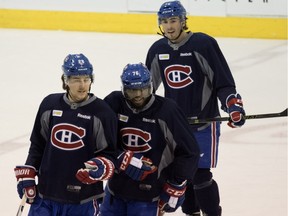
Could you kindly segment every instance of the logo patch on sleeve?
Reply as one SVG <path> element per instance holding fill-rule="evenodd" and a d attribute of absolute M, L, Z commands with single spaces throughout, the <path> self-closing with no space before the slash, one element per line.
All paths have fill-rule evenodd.
<path fill-rule="evenodd" d="M 169 60 L 170 59 L 170 55 L 168 54 L 159 54 L 159 60 Z"/>
<path fill-rule="evenodd" d="M 63 111 L 61 110 L 53 110 L 52 116 L 61 117 L 63 113 Z"/>
<path fill-rule="evenodd" d="M 126 122 L 128 122 L 129 117 L 121 114 L 118 114 L 118 117 L 119 121 Z"/>

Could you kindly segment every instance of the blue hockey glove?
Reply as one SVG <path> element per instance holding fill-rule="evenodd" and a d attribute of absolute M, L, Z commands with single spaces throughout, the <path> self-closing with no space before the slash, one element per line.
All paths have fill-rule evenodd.
<path fill-rule="evenodd" d="M 114 165 L 111 161 L 104 157 L 96 157 L 84 163 L 86 168 L 82 169 L 82 168 L 78 170 L 76 174 L 76 178 L 80 181 L 85 184 L 91 184 L 96 183 L 96 182 L 110 179 L 113 176 L 114 172 Z"/>
<path fill-rule="evenodd" d="M 232 127 L 233 128 L 238 128 L 245 124 L 245 112 L 243 108 L 243 105 L 241 96 L 237 93 L 238 94 L 232 94 L 227 97 L 226 102 L 226 112 L 228 112 L 230 117 L 228 124 L 228 126 Z"/>
<path fill-rule="evenodd" d="M 179 206 L 181 206 L 183 203 L 185 198 L 185 194 L 187 181 L 185 181 L 181 184 L 174 184 L 167 181 L 164 185 L 162 193 L 160 194 L 160 198 L 158 204 L 158 206 L 161 212 L 175 212 Z"/>
<path fill-rule="evenodd" d="M 36 169 L 32 166 L 26 165 L 22 165 L 20 166 L 16 166 L 16 168 L 14 168 L 15 175 L 17 180 L 17 190 L 20 198 L 22 199 L 24 192 L 27 198 L 27 203 L 33 203 L 34 199 L 36 195 L 36 182 L 35 184 Z"/>
<path fill-rule="evenodd" d="M 132 151 L 124 151 L 118 158 L 120 165 L 119 167 L 120 171 L 125 171 L 126 174 L 131 178 L 136 181 L 141 181 L 145 179 L 149 174 L 153 173 L 157 170 L 157 166 L 152 165 L 152 161 L 148 158 L 143 157 L 143 155 L 139 153 L 135 153 Z"/>

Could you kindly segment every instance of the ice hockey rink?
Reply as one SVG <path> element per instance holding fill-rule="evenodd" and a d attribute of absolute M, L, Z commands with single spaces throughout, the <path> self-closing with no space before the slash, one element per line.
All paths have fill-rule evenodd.
<path fill-rule="evenodd" d="M 28 151 L 30 134 L 38 107 L 42 99 L 48 94 L 56 92 L 62 92 L 60 76 L 62 72 L 61 67 L 64 58 L 67 54 L 82 53 L 86 55 L 94 66 L 95 76 L 92 92 L 101 98 L 114 90 L 120 89 L 120 75 L 124 66 L 128 63 L 145 62 L 146 53 L 151 44 L 161 36 L 155 35 L 113 34 L 88 32 L 51 31 L 4 29 L 0 29 L 0 68 L 1 72 L 0 141 L 0 215 L 6 216 L 15 215 L 20 202 L 16 189 L 16 180 L 13 169 L 15 165 L 24 164 Z M 247 120 L 245 125 L 239 129 L 231 129 L 223 122 L 218 167 L 212 171 L 220 189 L 223 212 L 223 216 L 240 216 L 287 215 L 287 117 L 252 120 Z M 287 40 L 248 39 L 238 38 L 216 38 L 229 64 L 237 84 L 237 90 L 243 97 L 246 114 L 256 114 L 280 112 L 287 108 Z M 166 214 L 173 216 L 184 215 L 179 208 L 175 213 Z M 26 204 L 23 215 L 26 215 L 30 205 Z M 164 94 L 161 88 L 158 94 Z"/>

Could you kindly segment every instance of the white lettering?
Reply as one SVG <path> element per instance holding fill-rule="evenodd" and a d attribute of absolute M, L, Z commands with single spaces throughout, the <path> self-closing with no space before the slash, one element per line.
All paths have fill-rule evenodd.
<path fill-rule="evenodd" d="M 92 116 L 89 116 L 78 113 L 77 117 L 79 117 L 85 119 L 89 119 L 90 121 L 91 117 Z"/>

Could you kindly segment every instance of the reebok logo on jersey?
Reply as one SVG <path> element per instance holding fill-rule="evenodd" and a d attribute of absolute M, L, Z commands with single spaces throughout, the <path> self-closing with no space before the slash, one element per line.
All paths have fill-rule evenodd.
<path fill-rule="evenodd" d="M 81 186 L 75 185 L 67 185 L 66 189 L 68 190 L 66 191 L 78 193 L 81 191 Z"/>
<path fill-rule="evenodd" d="M 63 111 L 61 110 L 53 110 L 52 115 L 52 116 L 61 117 L 63 113 Z"/>
<path fill-rule="evenodd" d="M 155 123 L 156 122 L 155 119 L 151 119 L 143 118 L 143 120 L 142 118 L 143 122 Z"/>
<path fill-rule="evenodd" d="M 81 118 L 90 120 L 91 118 L 91 116 L 85 115 L 78 113 L 77 117 L 80 117 Z"/>
<path fill-rule="evenodd" d="M 192 56 L 192 53 L 180 53 L 180 56 Z"/>
<path fill-rule="evenodd" d="M 170 55 L 168 54 L 159 54 L 159 60 L 169 60 L 170 59 Z"/>

